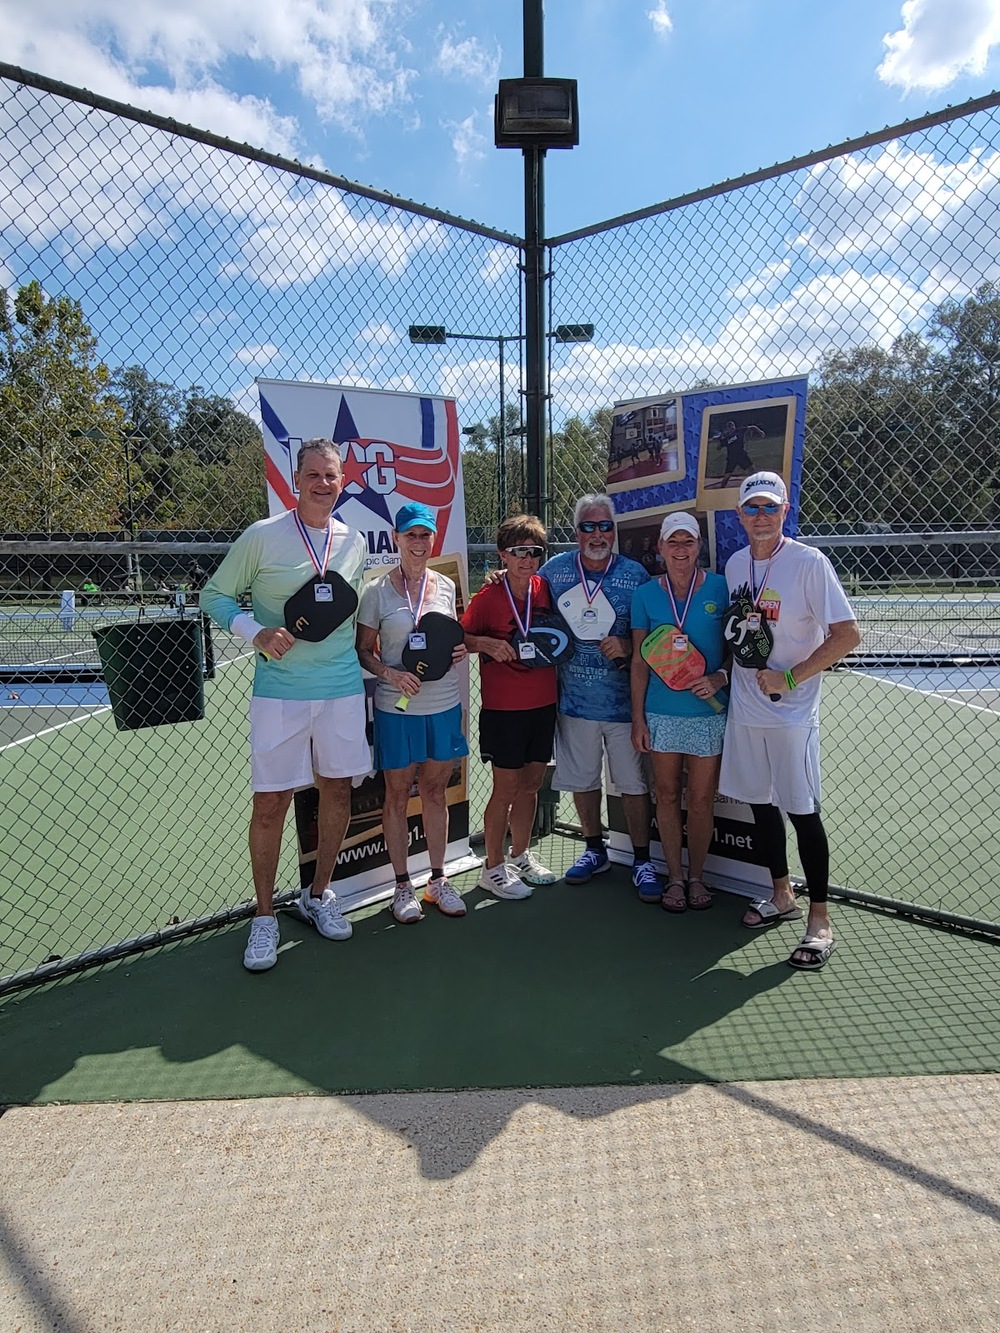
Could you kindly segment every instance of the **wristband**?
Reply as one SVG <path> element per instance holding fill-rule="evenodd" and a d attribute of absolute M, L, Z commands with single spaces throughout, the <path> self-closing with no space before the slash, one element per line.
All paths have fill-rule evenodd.
<path fill-rule="evenodd" d="M 725 684 L 727 685 L 730 683 L 730 679 L 728 671 L 724 668 L 718 668 L 718 673 L 723 675 Z"/>
<path fill-rule="evenodd" d="M 797 683 L 792 673 L 792 669 L 787 669 L 784 673 L 785 681 L 789 691 L 794 691 L 797 685 Z"/>

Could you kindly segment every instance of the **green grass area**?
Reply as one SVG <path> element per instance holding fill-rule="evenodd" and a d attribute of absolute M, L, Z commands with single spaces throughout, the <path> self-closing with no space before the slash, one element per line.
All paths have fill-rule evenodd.
<path fill-rule="evenodd" d="M 433 914 L 417 926 L 397 926 L 385 909 L 361 913 L 351 942 L 327 943 L 301 923 L 283 916 L 280 962 L 269 974 L 248 975 L 239 964 L 246 926 L 233 927 L 0 1002 L 0 1102 L 205 1098 L 435 1089 L 992 1072 L 1000 1069 L 1000 971 L 994 945 L 853 907 L 835 909 L 839 948 L 823 973 L 804 976 L 785 965 L 799 931 L 792 925 L 751 933 L 738 924 L 742 903 L 721 893 L 712 911 L 675 917 L 638 902 L 625 871 L 617 868 L 587 886 L 540 889 L 526 903 L 497 902 L 460 880 L 472 911 L 460 921 Z M 556 837 L 542 851 L 561 863 L 579 845 Z"/>

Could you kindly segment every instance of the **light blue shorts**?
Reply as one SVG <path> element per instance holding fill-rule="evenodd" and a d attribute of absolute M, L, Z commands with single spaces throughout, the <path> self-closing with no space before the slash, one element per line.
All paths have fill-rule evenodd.
<path fill-rule="evenodd" d="M 468 747 L 461 728 L 462 716 L 461 704 L 443 712 L 423 715 L 411 715 L 406 712 L 374 710 L 374 768 L 379 769 L 401 769 L 430 760 L 456 760 L 468 754 Z"/>
<path fill-rule="evenodd" d="M 712 757 L 722 754 L 726 725 L 726 713 L 708 717 L 673 717 L 656 713 L 647 713 L 646 720 L 650 738 L 651 749 L 658 752 L 684 754 L 699 757 Z"/>

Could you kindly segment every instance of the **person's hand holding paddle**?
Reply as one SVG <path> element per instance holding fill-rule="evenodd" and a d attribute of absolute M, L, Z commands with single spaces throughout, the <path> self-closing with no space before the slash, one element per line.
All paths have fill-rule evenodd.
<path fill-rule="evenodd" d="M 612 635 L 608 635 L 599 642 L 598 647 L 600 651 L 609 661 L 614 662 L 619 669 L 623 669 L 628 665 L 630 654 L 628 640 Z"/>
<path fill-rule="evenodd" d="M 278 660 L 294 646 L 296 641 L 294 636 L 283 627 L 261 629 L 251 642 L 255 648 L 270 660 Z"/>

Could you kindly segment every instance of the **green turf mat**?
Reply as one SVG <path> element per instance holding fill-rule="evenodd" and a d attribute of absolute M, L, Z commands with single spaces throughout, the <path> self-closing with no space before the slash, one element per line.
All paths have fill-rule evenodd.
<path fill-rule="evenodd" d="M 1000 1071 L 1000 954 L 992 944 L 849 906 L 836 908 L 839 949 L 823 973 L 805 976 L 787 967 L 795 926 L 751 934 L 738 924 L 742 901 L 720 893 L 713 911 L 675 917 L 637 902 L 625 872 L 617 868 L 589 886 L 539 889 L 528 902 L 498 902 L 463 884 L 471 910 L 464 920 L 448 920 L 432 912 L 419 926 L 397 926 L 383 908 L 360 916 L 350 943 L 326 943 L 293 918 L 282 917 L 282 953 L 273 972 L 250 976 L 239 965 L 246 926 L 234 927 L 9 999 L 0 1004 L 0 1102 L 215 1098 L 315 1092 L 378 1091 Z"/>

